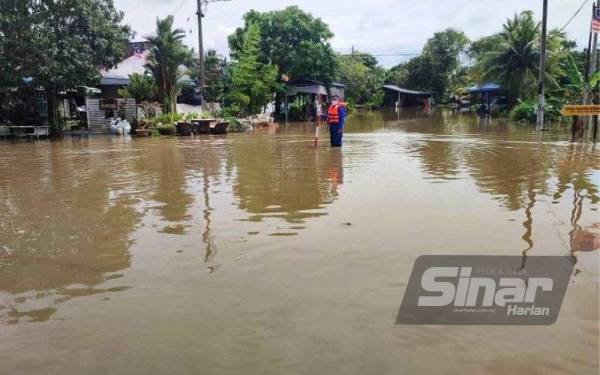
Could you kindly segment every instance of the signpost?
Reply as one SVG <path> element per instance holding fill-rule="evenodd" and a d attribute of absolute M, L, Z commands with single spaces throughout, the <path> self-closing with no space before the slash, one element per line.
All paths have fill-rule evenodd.
<path fill-rule="evenodd" d="M 600 105 L 564 105 L 560 113 L 564 116 L 589 116 L 600 115 Z"/>
<path fill-rule="evenodd" d="M 578 116 L 594 116 L 593 129 L 593 133 L 592 137 L 595 142 L 598 136 L 598 117 L 600 114 L 600 105 L 596 104 L 590 105 L 564 105 L 560 113 L 564 116 L 573 116 L 573 129 L 572 131 L 574 139 L 577 132 L 577 128 L 581 128 L 582 124 L 579 122 L 578 124 Z"/>

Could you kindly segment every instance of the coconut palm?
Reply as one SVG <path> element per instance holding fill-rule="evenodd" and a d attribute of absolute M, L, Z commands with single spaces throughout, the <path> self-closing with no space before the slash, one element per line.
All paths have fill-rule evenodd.
<path fill-rule="evenodd" d="M 182 75 L 182 71 L 181 66 L 191 64 L 192 56 L 192 52 L 184 45 L 185 31 L 179 28 L 173 28 L 174 19 L 172 15 L 162 19 L 157 19 L 156 24 L 156 34 L 145 38 L 151 46 L 149 56 L 145 67 L 154 78 L 157 88 L 157 96 L 163 106 L 163 111 L 166 113 L 176 112 L 176 99 L 181 86 L 177 84 Z"/>
<path fill-rule="evenodd" d="M 535 94 L 539 70 L 540 54 L 540 42 L 541 38 L 540 23 L 535 22 L 532 11 L 525 11 L 509 19 L 503 26 L 503 30 L 498 36 L 498 41 L 492 51 L 482 54 L 480 61 L 484 79 L 501 83 L 509 92 L 513 98 L 521 98 L 525 99 L 532 98 Z M 564 74 L 559 66 L 560 60 L 565 52 L 563 45 L 564 34 L 554 30 L 548 34 L 547 42 L 546 79 L 550 87 L 559 87 L 556 78 Z"/>

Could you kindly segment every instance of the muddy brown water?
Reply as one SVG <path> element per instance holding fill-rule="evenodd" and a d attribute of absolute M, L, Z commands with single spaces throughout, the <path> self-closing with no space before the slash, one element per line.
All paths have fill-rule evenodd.
<path fill-rule="evenodd" d="M 312 148 L 312 126 L 291 123 L 287 128 L 218 137 L 133 139 L 101 136 L 48 142 L 0 142 L 0 373 L 7 374 L 239 374 L 381 374 L 418 373 L 540 374 L 559 373 L 588 374 L 598 373 L 599 333 L 599 260 L 600 152 L 591 142 L 570 143 L 568 128 L 556 126 L 542 136 L 531 133 L 530 127 L 496 119 L 487 122 L 443 112 L 431 115 L 409 112 L 396 115 L 375 112 L 355 115 L 349 120 L 343 150 L 329 149 L 323 132 L 320 148 Z M 570 255 L 577 264 L 557 322 L 547 327 L 404 326 L 393 324 L 414 259 L 423 254 Z"/>

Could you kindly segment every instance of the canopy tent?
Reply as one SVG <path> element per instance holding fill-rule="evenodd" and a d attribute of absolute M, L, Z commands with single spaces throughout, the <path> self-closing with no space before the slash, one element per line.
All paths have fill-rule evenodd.
<path fill-rule="evenodd" d="M 480 85 L 476 85 L 467 89 L 466 92 L 470 94 L 471 98 L 470 102 L 476 106 L 477 112 L 481 115 L 489 115 L 495 110 L 503 110 L 508 108 L 508 98 L 504 89 L 498 84 L 491 82 L 487 82 Z"/>

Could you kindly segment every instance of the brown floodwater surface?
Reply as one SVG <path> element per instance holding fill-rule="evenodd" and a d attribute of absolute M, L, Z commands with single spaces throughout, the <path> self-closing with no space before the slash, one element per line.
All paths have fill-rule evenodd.
<path fill-rule="evenodd" d="M 283 125 L 278 129 L 211 137 L 134 139 L 104 136 L 35 142 L 0 141 L 0 374 L 402 374 L 552 374 L 598 374 L 599 341 L 600 151 L 592 142 L 570 142 L 567 126 L 556 126 L 542 135 L 533 133 L 530 126 L 497 119 L 487 121 L 440 112 L 432 114 L 375 112 L 350 116 L 343 149 L 329 149 L 324 128 L 318 150 L 313 147 L 314 128 L 308 123 Z M 426 254 L 518 255 L 568 255 L 576 264 L 557 323 L 551 326 L 406 326 L 393 324 L 415 259 Z"/>

